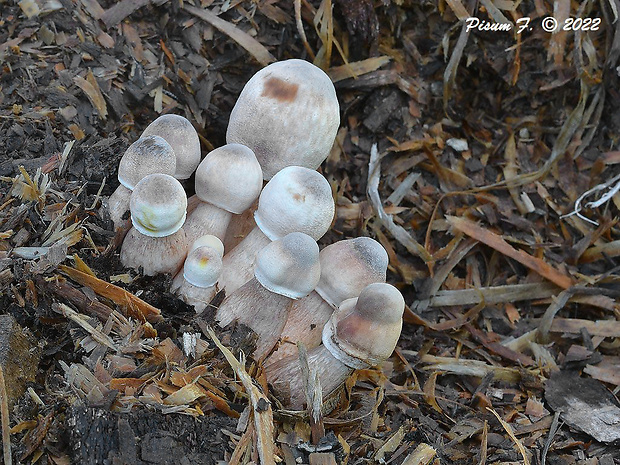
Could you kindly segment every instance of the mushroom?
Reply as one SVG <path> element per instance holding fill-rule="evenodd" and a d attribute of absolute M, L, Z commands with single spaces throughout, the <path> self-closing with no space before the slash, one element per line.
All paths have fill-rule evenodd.
<path fill-rule="evenodd" d="M 240 143 L 252 148 L 262 168 L 264 179 L 269 181 L 278 171 L 287 166 L 297 165 L 316 170 L 327 157 L 332 147 L 340 122 L 339 105 L 334 86 L 328 75 L 315 65 L 300 59 L 292 59 L 274 63 L 257 72 L 245 85 L 231 113 L 226 138 L 228 143 Z"/>
<path fill-rule="evenodd" d="M 133 226 L 128 233 L 123 242 L 121 250 L 121 261 L 124 266 L 136 269 L 142 267 L 145 275 L 154 275 L 158 273 L 176 273 L 183 264 L 187 251 L 188 246 L 185 233 L 182 228 L 186 216 L 187 198 L 184 190 L 179 181 L 169 175 L 157 173 L 149 175 L 142 179 L 135 187 L 131 196 L 130 203 L 131 221 Z"/>
<path fill-rule="evenodd" d="M 317 240 L 325 234 L 331 224 L 334 213 L 334 204 L 329 183 L 324 177 L 314 170 L 296 166 L 291 166 L 280 171 L 267 183 L 259 197 L 259 204 L 254 216 L 257 225 L 238 245 L 224 256 L 222 274 L 219 281 L 220 288 L 225 289 L 229 295 L 252 278 L 252 269 L 256 254 L 273 240 L 279 239 L 292 232 L 302 232 Z"/>
<path fill-rule="evenodd" d="M 221 272 L 222 264 L 222 257 L 224 249 L 222 242 L 217 237 L 210 235 L 205 235 L 194 242 L 184 263 L 183 270 L 176 274 L 170 290 L 177 295 L 186 303 L 193 306 L 198 313 L 205 309 L 217 292 L 216 282 Z"/>
<path fill-rule="evenodd" d="M 253 355 L 256 360 L 264 358 L 275 345 L 285 324 L 291 302 L 307 295 L 313 290 L 320 278 L 319 250 L 314 239 L 304 233 L 294 232 L 269 244 L 259 252 L 254 268 L 254 277 L 224 299 L 216 314 L 216 319 L 223 328 L 236 320 L 252 329 L 258 335 L 257 346 Z"/>
<path fill-rule="evenodd" d="M 402 327 L 402 317 L 404 309 L 404 300 L 400 292 L 394 287 L 385 283 L 373 283 L 364 288 L 359 297 L 345 300 L 333 314 L 323 330 L 322 338 L 323 344 L 308 352 L 308 362 L 311 369 L 315 369 L 318 374 L 324 398 L 328 397 L 338 389 L 355 369 L 366 368 L 380 364 L 390 356 L 396 346 Z M 298 357 L 291 355 L 265 368 L 267 379 L 272 386 L 276 395 L 290 408 L 301 410 L 305 401 L 304 387 Z"/>
<path fill-rule="evenodd" d="M 214 235 L 223 241 L 229 223 L 233 214 L 240 214 L 251 206 L 257 198 L 262 188 L 262 172 L 259 164 L 253 152 L 248 148 L 240 144 L 228 144 L 210 152 L 200 164 L 196 172 L 195 186 L 196 194 L 200 201 L 189 214 L 184 229 L 190 242 L 204 235 Z"/>
<path fill-rule="evenodd" d="M 266 361 L 266 366 L 280 359 L 297 353 L 296 342 L 302 342 L 308 351 L 320 345 L 322 330 L 336 308 L 346 299 L 357 297 L 367 285 L 377 282 L 385 282 L 389 259 L 386 251 L 378 242 L 368 237 L 360 237 L 352 239 L 339 241 L 324 248 L 320 253 L 321 277 L 316 289 L 307 296 L 294 302 L 290 310 L 286 324 L 280 339 L 292 342 L 280 346 Z"/>
<path fill-rule="evenodd" d="M 139 181 L 149 174 L 160 173 L 172 175 L 176 169 L 176 161 L 175 154 L 171 146 L 162 138 L 158 136 L 147 136 L 139 139 L 128 148 L 121 158 L 118 169 L 118 179 L 120 184 L 108 201 L 108 209 L 116 229 L 123 227 L 128 219 L 123 218 L 129 207 L 131 192 Z"/>
<path fill-rule="evenodd" d="M 188 179 L 193 173 L 200 162 L 201 156 L 200 140 L 196 131 L 190 121 L 183 116 L 172 114 L 167 114 L 159 117 L 152 122 L 144 131 L 141 137 L 152 135 L 157 135 L 165 139 L 174 150 L 176 157 L 176 169 L 174 177 L 180 180 Z"/>

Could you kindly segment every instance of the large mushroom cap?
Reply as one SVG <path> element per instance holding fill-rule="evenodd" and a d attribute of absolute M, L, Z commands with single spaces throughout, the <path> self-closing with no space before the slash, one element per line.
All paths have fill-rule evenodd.
<path fill-rule="evenodd" d="M 194 249 L 190 252 L 184 263 L 183 276 L 188 283 L 201 288 L 207 288 L 215 285 L 222 269 L 222 257 L 218 250 L 208 246 L 202 246 Z"/>
<path fill-rule="evenodd" d="M 339 241 L 326 247 L 320 252 L 321 276 L 316 292 L 333 307 L 338 307 L 344 300 L 357 297 L 367 285 L 377 282 L 385 282 L 387 268 L 389 260 L 387 253 L 381 244 L 368 237 L 360 237 L 352 239 Z"/>
<path fill-rule="evenodd" d="M 266 185 L 260 195 L 258 208 L 254 216 L 257 225 L 264 234 L 272 240 L 280 238 L 291 232 L 302 232 L 317 240 L 325 234 L 329 228 L 333 219 L 335 208 L 330 185 L 322 175 L 311 169 L 295 166 L 291 166 L 281 170 Z"/>
<path fill-rule="evenodd" d="M 152 122 L 143 132 L 142 137 L 153 135 L 157 135 L 165 139 L 173 149 L 176 156 L 176 169 L 174 177 L 180 180 L 188 179 L 193 173 L 200 162 L 201 156 L 200 141 L 197 133 L 190 121 L 179 115 L 167 114 L 159 117 Z"/>
<path fill-rule="evenodd" d="M 262 168 L 264 179 L 269 180 L 282 168 L 293 165 L 303 166 L 315 170 L 325 159 L 331 150 L 340 122 L 339 105 L 333 83 L 321 69 L 306 61 L 297 59 L 291 59 L 274 63 L 257 72 L 244 87 L 231 114 L 226 136 L 227 143 L 242 143 L 253 150 Z"/>
<path fill-rule="evenodd" d="M 359 297 L 345 300 L 333 314 L 323 331 L 323 343 L 332 354 L 343 363 L 353 368 L 360 368 L 379 364 L 390 356 L 395 348 L 402 329 L 402 318 L 405 303 L 402 294 L 394 286 L 384 283 L 373 283 L 364 288 Z"/>
<path fill-rule="evenodd" d="M 295 232 L 287 235 L 283 238 L 272 242 L 260 251 L 255 261 L 255 276 L 261 285 L 272 292 L 295 299 L 306 296 L 315 288 L 320 276 L 319 251 L 318 246 L 314 239 L 303 233 Z"/>
<path fill-rule="evenodd" d="M 196 171 L 195 187 L 197 196 L 203 201 L 233 213 L 240 214 L 252 205 L 260 193 L 263 181 L 261 168 L 252 150 L 242 144 L 228 144 L 210 152 L 200 164 Z"/>
<path fill-rule="evenodd" d="M 136 184 L 145 177 L 151 174 L 158 173 L 173 175 L 175 172 L 177 164 L 175 154 L 172 148 L 164 138 L 154 135 L 153 136 L 143 137 L 134 142 L 125 152 L 120 161 L 118 171 L 118 179 L 120 183 L 128 189 L 133 190 Z"/>
<path fill-rule="evenodd" d="M 161 174 L 152 174 L 142 179 L 135 187 L 131 196 L 130 202 L 131 220 L 134 227 L 142 234 L 152 237 L 163 237 L 173 234 L 181 228 L 185 220 L 187 203 L 186 193 L 178 180 L 169 175 Z"/>

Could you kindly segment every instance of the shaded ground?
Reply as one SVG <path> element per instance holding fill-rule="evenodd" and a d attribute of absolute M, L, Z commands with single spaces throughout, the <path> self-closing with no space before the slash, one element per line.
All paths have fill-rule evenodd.
<path fill-rule="evenodd" d="M 484 2 L 334 1 L 332 16 L 329 1 L 300 3 L 302 25 L 315 60 L 335 80 L 342 108 L 342 125 L 334 149 L 322 168 L 337 197 L 336 222 L 320 245 L 363 234 L 378 238 L 390 255 L 389 281 L 401 288 L 409 307 L 397 352 L 382 368 L 358 372 L 343 402 L 324 422 L 340 439 L 325 450 L 352 464 L 383 460 L 399 464 L 423 443 L 435 449 L 441 463 L 523 463 L 523 453 L 531 463 L 619 463 L 618 441 L 620 365 L 618 189 L 620 155 L 616 148 L 620 125 L 617 69 L 620 50 L 615 2 Z M 142 412 L 192 415 L 206 431 L 214 423 L 229 433 L 212 437 L 221 459 L 251 457 L 251 435 L 235 428 L 247 402 L 228 365 L 204 344 L 191 356 L 183 355 L 178 339 L 182 333 L 199 332 L 189 308 L 165 292 L 167 278 L 142 278 L 120 267 L 111 225 L 102 202 L 117 187 L 116 166 L 124 150 L 160 112 L 174 112 L 189 117 L 200 134 L 204 152 L 223 144 L 228 116 L 244 83 L 260 66 L 257 48 L 247 52 L 229 37 L 232 30 L 253 36 L 277 59 L 310 58 L 298 32 L 293 5 L 283 1 L 233 2 L 203 1 L 201 7 L 218 14 L 227 24 L 222 32 L 173 2 L 70 0 L 0 2 L 0 309 L 36 336 L 44 353 L 31 386 L 36 395 L 23 395 L 9 413 L 15 462 L 38 457 L 38 463 L 65 463 L 78 458 L 67 433 L 78 404 L 94 404 L 101 409 L 131 411 L 133 425 Z M 98 329 L 111 337 L 119 354 L 102 346 L 57 304 L 68 304 L 82 314 L 92 310 L 93 301 L 121 311 L 120 299 L 103 298 L 57 269 L 60 263 L 87 270 L 64 256 L 76 253 L 102 281 L 114 282 L 163 311 L 163 322 L 148 324 L 116 314 Z M 297 438 L 309 441 L 307 422 L 277 421 L 278 455 L 288 462 L 309 455 L 295 446 Z M 470 12 L 485 20 L 532 19 L 524 32 L 466 31 L 460 21 Z M 545 33 L 542 19 L 553 14 L 562 22 L 569 16 L 601 20 L 597 30 Z M 189 374 L 201 376 L 201 395 L 173 405 L 163 401 L 186 385 Z M 45 258 L 20 258 L 13 249 L 26 246 L 50 247 Z M 602 187 L 582 199 L 585 217 L 569 216 L 580 196 L 596 186 Z M 368 181 L 372 143 L 377 143 L 380 163 L 372 159 L 371 181 L 378 176 L 378 190 Z M 52 276 L 71 289 L 61 292 L 45 283 Z M 576 375 L 590 385 L 577 390 Z M 119 451 L 130 462 L 131 450 Z"/>

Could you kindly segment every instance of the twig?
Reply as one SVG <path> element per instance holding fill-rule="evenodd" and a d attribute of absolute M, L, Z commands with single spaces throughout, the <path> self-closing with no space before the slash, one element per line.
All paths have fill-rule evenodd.
<path fill-rule="evenodd" d="M 389 231 L 391 235 L 411 253 L 420 257 L 426 262 L 432 261 L 432 257 L 424 247 L 418 242 L 402 227 L 395 224 L 391 216 L 386 213 L 383 207 L 381 199 L 378 191 L 381 172 L 380 160 L 377 147 L 377 144 L 373 144 L 370 154 L 368 173 L 367 194 L 373 208 L 377 215 L 379 222 Z"/>
<path fill-rule="evenodd" d="M 553 418 L 553 421 L 549 430 L 549 435 L 545 443 L 541 456 L 541 465 L 546 465 L 546 460 L 547 454 L 552 443 L 554 437 L 557 433 L 560 414 L 559 412 L 556 412 Z"/>
<path fill-rule="evenodd" d="M 304 46 L 308 54 L 313 62 L 315 58 L 315 55 L 308 42 L 303 26 L 301 15 L 301 0 L 294 0 L 294 9 L 295 13 L 296 25 Z"/>
<path fill-rule="evenodd" d="M 12 465 L 9 420 L 8 398 L 7 395 L 6 388 L 2 366 L 0 366 L 0 409 L 2 428 L 2 437 L 3 449 L 4 465 Z"/>
<path fill-rule="evenodd" d="M 319 377 L 315 367 L 310 368 L 308 361 L 306 349 L 302 342 L 298 342 L 299 359 L 304 387 L 304 390 L 309 413 L 312 439 L 313 444 L 318 444 L 321 438 L 325 436 L 325 431 L 322 414 L 322 403 L 323 405 L 322 392 Z"/>
<path fill-rule="evenodd" d="M 511 426 L 507 422 L 503 420 L 500 416 L 494 409 L 487 407 L 487 410 L 493 414 L 504 428 L 519 450 L 522 456 L 524 461 L 524 465 L 530 465 L 530 462 L 527 456 L 526 451 L 522 443 L 517 439 Z"/>
<path fill-rule="evenodd" d="M 581 202 L 588 196 L 593 193 L 607 189 L 607 191 L 597 200 L 585 203 L 584 208 L 590 209 L 599 207 L 613 198 L 620 190 L 620 173 L 604 183 L 600 184 L 585 192 L 575 201 L 575 205 L 573 211 L 560 217 L 561 218 L 566 218 L 575 215 L 587 222 L 599 226 L 598 222 L 590 219 L 580 213 L 582 209 Z"/>

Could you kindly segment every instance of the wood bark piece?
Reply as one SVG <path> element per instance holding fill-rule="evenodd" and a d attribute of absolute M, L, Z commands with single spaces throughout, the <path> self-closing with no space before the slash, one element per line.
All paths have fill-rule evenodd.
<path fill-rule="evenodd" d="M 0 315 L 0 365 L 3 370 L 9 410 L 25 391 L 26 383 L 35 380 L 41 351 L 34 336 L 27 329 L 23 329 L 11 315 Z"/>
<path fill-rule="evenodd" d="M 579 377 L 578 372 L 559 371 L 552 375 L 547 383 L 545 391 L 545 399 L 553 410 L 561 412 L 562 419 L 572 427 L 576 428 L 588 434 L 598 441 L 608 443 L 620 440 L 620 424 L 618 420 L 620 416 L 620 407 L 614 396 L 597 380 Z"/>
<path fill-rule="evenodd" d="M 75 405 L 67 413 L 67 423 L 74 425 L 70 430 L 70 443 L 73 455 L 71 463 L 88 464 L 100 464 L 104 463 L 142 465 L 196 463 L 212 465 L 224 460 L 227 441 L 222 430 L 234 431 L 236 420 L 220 415 L 209 415 L 197 418 L 176 414 L 165 414 L 145 409 L 136 410 L 129 413 L 115 413 L 102 409 Z"/>
<path fill-rule="evenodd" d="M 62 265 L 58 268 L 69 276 L 73 280 L 80 284 L 91 288 L 97 294 L 112 300 L 125 311 L 126 316 L 137 318 L 141 321 L 148 321 L 152 323 L 156 323 L 162 320 L 161 311 L 126 290 L 95 277 L 67 266 Z"/>

